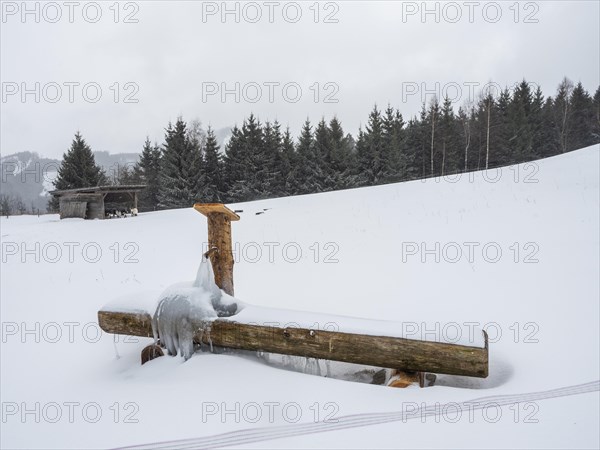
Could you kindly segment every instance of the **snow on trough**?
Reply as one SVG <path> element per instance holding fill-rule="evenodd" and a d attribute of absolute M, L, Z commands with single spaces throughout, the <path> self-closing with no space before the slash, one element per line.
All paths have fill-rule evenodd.
<path fill-rule="evenodd" d="M 457 179 L 435 179 L 338 192 L 268 200 L 229 206 L 244 211 L 232 228 L 236 261 L 234 272 L 236 297 L 250 305 L 237 316 L 251 322 L 259 308 L 268 308 L 276 321 L 321 322 L 332 315 L 346 328 L 362 325 L 349 318 L 362 318 L 383 328 L 397 322 L 416 339 L 449 339 L 479 327 L 489 334 L 490 376 L 482 380 L 440 375 L 435 387 L 403 390 L 283 370 L 245 353 L 197 353 L 192 358 L 162 357 L 140 366 L 140 351 L 153 340 L 104 334 L 98 328 L 95 313 L 105 305 L 152 312 L 166 287 L 195 276 L 200 255 L 206 250 L 206 219 L 191 208 L 144 214 L 134 218 L 101 221 L 59 220 L 57 216 L 2 218 L 1 315 L 2 319 L 1 378 L 2 415 L 1 448 L 106 448 L 199 438 L 193 445 L 279 447 L 593 447 L 600 447 L 598 386 L 600 357 L 599 262 L 599 145 L 549 159 L 494 171 L 466 174 Z M 482 397 L 498 401 L 497 406 L 466 411 L 462 406 Z M 231 437 L 249 435 L 246 429 L 257 429 L 255 442 Z M 415 420 L 404 420 L 409 410 L 422 415 Z M 237 432 L 228 438 L 209 436 Z"/>
<path fill-rule="evenodd" d="M 276 308 L 260 307 L 244 303 L 244 307 L 237 314 L 222 319 L 244 324 L 256 324 L 265 326 L 289 327 L 359 334 L 373 336 L 384 336 L 437 342 L 483 348 L 485 343 L 481 328 L 473 326 L 464 333 L 457 331 L 453 333 L 426 333 L 420 334 L 415 326 L 400 321 L 372 320 L 336 315 Z M 102 307 L 102 311 L 125 312 L 135 313 L 142 312 L 154 315 L 157 303 L 155 293 L 147 293 L 140 295 L 124 296 Z M 161 299 L 172 294 L 161 294 Z M 183 288 L 187 290 L 188 284 L 184 283 Z"/>

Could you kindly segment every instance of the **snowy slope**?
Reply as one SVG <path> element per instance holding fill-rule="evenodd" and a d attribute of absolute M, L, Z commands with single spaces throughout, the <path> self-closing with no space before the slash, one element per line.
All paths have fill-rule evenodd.
<path fill-rule="evenodd" d="M 115 447 L 201 437 L 247 429 L 258 431 L 200 441 L 192 445 L 271 447 L 599 447 L 599 401 L 598 388 L 599 372 L 599 145 L 564 155 L 515 167 L 463 175 L 458 179 L 436 179 L 338 192 L 229 205 L 243 210 L 241 222 L 232 223 L 237 261 L 235 268 L 236 297 L 256 305 L 316 312 L 315 321 L 319 326 L 319 313 L 398 321 L 417 338 L 466 332 L 476 326 L 486 329 L 490 337 L 490 376 L 485 380 L 440 376 L 436 386 L 424 389 L 395 389 L 281 370 L 250 356 L 199 353 L 183 364 L 183 358 L 160 358 L 140 367 L 140 351 L 150 340 L 102 335 L 96 323 L 96 311 L 121 296 L 153 297 L 173 282 L 193 279 L 206 241 L 206 219 L 192 209 L 142 214 L 136 218 L 102 221 L 60 220 L 55 216 L 2 218 L 1 348 L 2 448 L 58 448 Z M 465 410 L 465 402 L 484 397 L 496 403 L 483 409 Z M 515 395 L 578 386 L 524 397 Z"/>

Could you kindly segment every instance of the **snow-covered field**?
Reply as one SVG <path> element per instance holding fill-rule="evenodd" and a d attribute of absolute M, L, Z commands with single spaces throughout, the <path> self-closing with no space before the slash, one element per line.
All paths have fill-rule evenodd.
<path fill-rule="evenodd" d="M 402 322 L 403 332 L 424 339 L 468 334 L 474 327 L 486 328 L 490 339 L 490 375 L 486 380 L 441 376 L 434 387 L 398 389 L 284 370 L 249 355 L 197 353 L 186 363 L 179 357 L 162 357 L 140 366 L 140 350 L 152 340 L 104 335 L 97 326 L 96 311 L 118 297 L 145 294 L 151 299 L 172 283 L 194 278 L 206 240 L 206 219 L 191 208 L 104 221 L 60 220 L 55 216 L 2 218 L 1 320 L 2 324 L 1 371 L 1 448 L 103 448 L 147 444 L 163 448 L 218 446 L 265 447 L 310 447 L 599 448 L 599 316 L 599 145 L 546 160 L 449 179 L 437 179 L 228 206 L 243 210 L 240 221 L 232 224 L 237 263 L 234 270 L 236 298 L 257 305 L 314 312 L 316 326 L 322 313 Z M 486 397 L 488 402 L 468 402 Z"/>

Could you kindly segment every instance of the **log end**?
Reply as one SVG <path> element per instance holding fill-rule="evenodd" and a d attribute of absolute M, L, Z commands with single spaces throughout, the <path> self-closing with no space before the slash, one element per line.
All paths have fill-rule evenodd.
<path fill-rule="evenodd" d="M 394 370 L 390 379 L 387 384 L 388 387 L 405 388 L 413 384 L 417 383 L 421 384 L 421 372 L 410 372 L 406 371 Z"/>
<path fill-rule="evenodd" d="M 147 346 L 142 350 L 141 355 L 141 363 L 142 365 L 149 361 L 159 357 L 164 356 L 164 352 L 160 346 L 156 344 L 151 345 Z"/>

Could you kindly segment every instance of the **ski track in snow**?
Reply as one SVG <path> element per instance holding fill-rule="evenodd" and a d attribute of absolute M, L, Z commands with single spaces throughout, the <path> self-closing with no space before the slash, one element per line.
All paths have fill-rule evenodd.
<path fill-rule="evenodd" d="M 582 384 L 542 391 L 521 394 L 489 396 L 463 402 L 451 402 L 440 405 L 421 407 L 411 411 L 399 411 L 384 413 L 372 413 L 343 416 L 331 422 L 322 422 L 286 425 L 282 426 L 253 428 L 197 438 L 170 441 L 125 447 L 121 447 L 122 450 L 131 449 L 197 449 L 231 447 L 272 440 L 346 429 L 376 425 L 428 416 L 440 415 L 446 406 L 451 406 L 462 413 L 480 409 L 490 406 L 502 407 L 519 403 L 536 401 L 600 391 L 600 380 Z"/>

